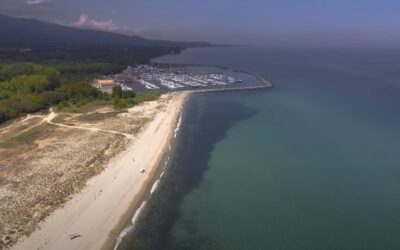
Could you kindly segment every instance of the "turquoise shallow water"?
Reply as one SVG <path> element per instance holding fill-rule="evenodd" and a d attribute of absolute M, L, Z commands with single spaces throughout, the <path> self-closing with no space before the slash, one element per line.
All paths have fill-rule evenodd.
<path fill-rule="evenodd" d="M 327 51 L 307 50 L 275 50 L 260 48 L 208 48 L 188 50 L 179 55 L 163 57 L 158 61 L 167 62 L 209 64 L 256 71 L 271 80 L 276 85 L 273 90 L 243 92 L 193 95 L 186 108 L 182 127 L 171 161 L 169 172 L 143 215 L 137 228 L 123 244 L 125 249 L 400 249 L 400 141 L 400 53 L 396 51 L 380 50 L 331 50 Z"/>

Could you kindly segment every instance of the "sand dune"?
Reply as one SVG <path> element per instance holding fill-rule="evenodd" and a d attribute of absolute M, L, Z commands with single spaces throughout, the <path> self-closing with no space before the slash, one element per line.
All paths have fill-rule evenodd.
<path fill-rule="evenodd" d="M 37 230 L 30 236 L 17 243 L 12 249 L 90 249 L 112 248 L 117 234 L 122 225 L 123 218 L 129 209 L 140 201 L 142 193 L 147 189 L 154 173 L 163 154 L 168 147 L 169 141 L 173 137 L 174 131 L 186 94 L 180 93 L 171 95 L 167 102 L 166 108 L 158 112 L 152 121 L 148 123 L 143 131 L 133 139 L 125 151 L 110 161 L 109 166 L 99 175 L 91 179 L 83 190 L 66 203 L 64 207 L 57 210 L 52 214 L 41 224 L 41 228 Z M 141 173 L 144 168 L 146 172 Z"/>

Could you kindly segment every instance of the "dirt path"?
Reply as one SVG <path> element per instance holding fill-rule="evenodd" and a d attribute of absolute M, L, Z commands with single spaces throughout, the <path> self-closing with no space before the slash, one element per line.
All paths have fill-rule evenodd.
<path fill-rule="evenodd" d="M 27 121 L 34 118 L 40 118 L 43 120 L 42 121 L 21 131 L 14 135 L 15 136 L 19 135 L 41 125 L 46 122 L 49 124 L 61 127 L 77 129 L 85 130 L 95 132 L 99 132 L 117 134 L 122 135 L 130 139 L 134 138 L 135 137 L 131 134 L 126 133 L 110 130 L 106 130 L 97 128 L 81 126 L 69 125 L 58 123 L 53 122 L 53 121 L 58 115 L 58 113 L 54 112 L 54 111 L 51 107 L 50 112 L 47 116 L 41 115 L 27 115 L 27 117 L 15 124 L 13 125 L 17 125 Z M 0 131 L 5 129 L 7 128 L 1 128 Z"/>
<path fill-rule="evenodd" d="M 106 130 L 97 128 L 80 126 L 69 125 L 52 122 L 58 115 L 59 114 L 55 113 L 53 109 L 50 109 L 50 114 L 46 117 L 43 120 L 43 121 L 56 126 L 70 128 L 77 129 L 86 130 L 94 132 L 100 132 L 116 134 L 122 135 L 128 138 L 132 139 L 133 137 L 133 135 L 121 132 L 109 130 Z"/>
<path fill-rule="evenodd" d="M 43 120 L 45 116 L 43 115 L 32 115 L 28 114 L 27 117 L 20 121 L 15 123 L 11 124 L 13 126 L 17 126 L 31 119 L 38 118 L 42 118 Z M 10 125 L 5 126 L 7 127 L 0 128 L 0 131 L 7 130 L 8 130 Z M 28 128 L 23 131 L 26 131 L 32 128 L 38 126 L 36 125 L 33 126 Z"/>
<path fill-rule="evenodd" d="M 41 224 L 39 229 L 35 231 L 28 237 L 22 239 L 10 249 L 17 250 L 36 249 L 49 250 L 56 249 L 60 250 L 81 249 L 89 250 L 112 249 L 116 241 L 117 234 L 122 228 L 131 210 L 135 207 L 140 205 L 141 199 L 149 190 L 147 189 L 153 179 L 163 155 L 165 154 L 174 135 L 174 131 L 185 99 L 185 95 L 175 94 L 168 102 L 165 109 L 157 109 L 156 105 L 152 106 L 156 115 L 147 123 L 142 131 L 136 135 L 136 139 L 131 141 L 123 152 L 111 160 L 100 174 L 89 180 L 83 190 L 77 194 L 61 208 L 55 211 Z M 44 121 L 51 123 L 57 115 L 52 111 Z M 100 130 L 78 126 L 75 128 L 103 132 Z M 138 112 L 144 112 L 148 107 L 136 107 Z M 67 126 L 73 128 L 76 126 Z"/>

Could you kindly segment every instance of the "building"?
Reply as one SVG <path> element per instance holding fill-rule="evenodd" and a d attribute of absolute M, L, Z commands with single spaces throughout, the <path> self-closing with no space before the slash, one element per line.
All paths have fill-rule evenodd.
<path fill-rule="evenodd" d="M 103 92 L 111 93 L 114 86 L 117 86 L 117 83 L 112 79 L 98 79 L 94 81 L 92 85 L 97 88 L 101 90 Z"/>
<path fill-rule="evenodd" d="M 119 82 L 129 82 L 136 81 L 137 79 L 135 75 L 133 75 L 125 73 L 120 73 L 122 74 L 115 75 L 115 80 Z"/>

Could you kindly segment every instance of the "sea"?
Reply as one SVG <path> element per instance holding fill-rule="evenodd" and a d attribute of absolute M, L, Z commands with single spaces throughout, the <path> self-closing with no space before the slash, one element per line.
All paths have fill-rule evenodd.
<path fill-rule="evenodd" d="M 123 239 L 118 249 L 194 249 L 237 250 L 241 249 L 304 250 L 337 250 L 341 249 L 362 250 L 400 250 L 400 49 L 371 49 L 331 48 L 327 49 L 240 47 L 189 48 L 180 54 L 157 57 L 156 62 L 167 63 L 207 65 L 256 72 L 272 82 L 273 89 L 230 92 L 192 94 L 185 106 L 176 139 L 168 157 L 167 168 L 156 190 L 147 202 L 133 228 Z"/>

